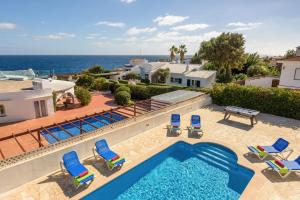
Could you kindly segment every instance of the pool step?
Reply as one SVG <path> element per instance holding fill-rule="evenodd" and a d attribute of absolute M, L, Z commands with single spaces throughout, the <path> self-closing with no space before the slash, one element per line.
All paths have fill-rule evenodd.
<path fill-rule="evenodd" d="M 222 170 L 227 170 L 229 171 L 233 169 L 237 169 L 238 166 L 237 165 L 236 160 L 232 160 L 232 158 L 228 158 L 228 159 L 225 158 L 214 154 L 208 151 L 201 151 L 197 150 L 199 151 L 194 151 L 195 155 L 202 160 L 203 160 L 209 163 L 214 165 L 215 166 L 224 169 Z"/>
<path fill-rule="evenodd" d="M 219 151 L 214 148 L 206 147 L 202 147 L 204 148 L 198 148 L 193 151 L 198 152 L 206 152 L 220 158 L 221 159 L 235 163 L 237 160 L 237 159 L 234 155 L 230 154 L 227 154 L 223 152 Z"/>
<path fill-rule="evenodd" d="M 196 150 L 199 149 L 203 150 L 201 149 L 210 149 L 215 151 L 218 152 L 224 156 L 234 158 L 236 160 L 237 160 L 237 156 L 236 155 L 232 153 L 227 151 L 228 150 L 222 149 L 220 148 L 215 146 L 203 144 L 204 145 L 200 144 L 202 145 L 197 145 L 193 148 Z"/>

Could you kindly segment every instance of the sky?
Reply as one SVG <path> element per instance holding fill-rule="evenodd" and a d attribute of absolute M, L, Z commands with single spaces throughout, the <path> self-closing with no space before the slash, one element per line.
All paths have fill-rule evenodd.
<path fill-rule="evenodd" d="M 186 44 L 189 56 L 193 54 L 199 49 L 201 42 L 217 36 L 223 32 L 235 32 L 242 33 L 246 40 L 246 51 L 251 53 L 256 52 L 262 55 L 283 55 L 287 50 L 300 46 L 300 16 L 299 12 L 300 0 L 0 0 L 0 55 L 7 55 L 132 55 L 169 55 L 169 48 L 173 45 Z"/>

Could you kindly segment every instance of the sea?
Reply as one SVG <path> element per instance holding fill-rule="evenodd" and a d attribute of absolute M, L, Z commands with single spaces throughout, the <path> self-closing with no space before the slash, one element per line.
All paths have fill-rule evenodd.
<path fill-rule="evenodd" d="M 84 70 L 94 65 L 98 65 L 102 66 L 107 69 L 111 70 L 115 68 L 121 67 L 129 63 L 129 60 L 133 58 L 144 58 L 151 61 L 165 60 L 169 58 L 168 56 L 158 55 L 144 55 L 146 56 L 138 55 L 0 55 L 0 71 L 13 70 L 23 70 L 31 68 L 38 74 L 44 75 L 51 74 L 70 74 L 79 73 Z"/>

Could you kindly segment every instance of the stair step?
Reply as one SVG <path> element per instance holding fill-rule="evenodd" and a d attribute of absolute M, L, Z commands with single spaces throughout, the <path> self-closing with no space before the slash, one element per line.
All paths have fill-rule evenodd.
<path fill-rule="evenodd" d="M 221 149 L 218 147 L 210 145 L 202 144 L 200 145 L 196 145 L 194 149 L 196 150 L 197 149 L 211 149 L 220 153 L 223 155 L 227 156 L 228 157 L 235 158 L 235 160 L 237 160 L 237 156 L 233 153 L 229 152 L 226 150 Z"/>
<path fill-rule="evenodd" d="M 212 161 L 224 166 L 228 167 L 229 168 L 237 168 L 237 163 L 234 161 L 233 163 L 230 159 L 230 161 L 226 160 L 223 159 L 207 152 L 198 152 L 195 154 L 199 156 L 200 155 L 206 157 L 208 159 L 212 160 Z"/>
<path fill-rule="evenodd" d="M 235 158 L 231 156 L 225 155 L 218 151 L 215 151 L 215 149 L 207 148 L 204 148 L 195 150 L 193 151 L 197 152 L 207 152 L 216 156 L 217 157 L 219 157 L 221 159 L 228 160 L 226 161 L 236 162 L 236 159 Z"/>
<path fill-rule="evenodd" d="M 215 161 L 211 159 L 210 159 L 206 156 L 205 155 L 197 154 L 196 157 L 201 160 L 202 160 L 207 163 L 222 170 L 226 171 L 230 171 L 230 167 L 223 165 L 222 164 Z"/>

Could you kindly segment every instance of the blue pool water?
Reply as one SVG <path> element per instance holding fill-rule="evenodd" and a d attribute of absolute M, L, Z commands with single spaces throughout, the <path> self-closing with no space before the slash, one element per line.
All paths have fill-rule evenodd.
<path fill-rule="evenodd" d="M 42 130 L 41 133 L 46 140 L 51 144 L 52 144 L 58 141 L 57 139 L 62 140 L 64 140 L 70 138 L 70 137 L 79 135 L 81 132 L 79 128 L 81 127 L 85 132 L 82 133 L 86 133 L 95 130 L 104 126 L 107 125 L 120 121 L 126 118 L 128 118 L 127 117 L 115 112 L 110 113 L 106 113 L 102 114 L 104 116 L 98 115 L 96 115 L 92 117 L 88 117 L 83 119 L 83 121 L 78 120 L 74 120 L 69 123 L 64 124 L 60 125 L 62 127 L 58 127 L 56 126 L 45 128 L 48 130 Z M 112 118 L 112 120 L 110 119 L 108 118 Z M 50 132 L 51 134 L 48 133 Z"/>
<path fill-rule="evenodd" d="M 97 200 L 103 199 L 108 200 L 112 199 L 123 200 L 158 200 L 173 199 L 171 200 L 208 199 L 214 200 L 227 199 L 234 200 L 239 198 L 254 174 L 254 172 L 237 164 L 237 157 L 234 152 L 220 145 L 209 143 L 200 143 L 195 145 L 191 145 L 184 142 L 178 142 L 147 160 L 103 186 L 83 198 L 82 200 Z"/>

